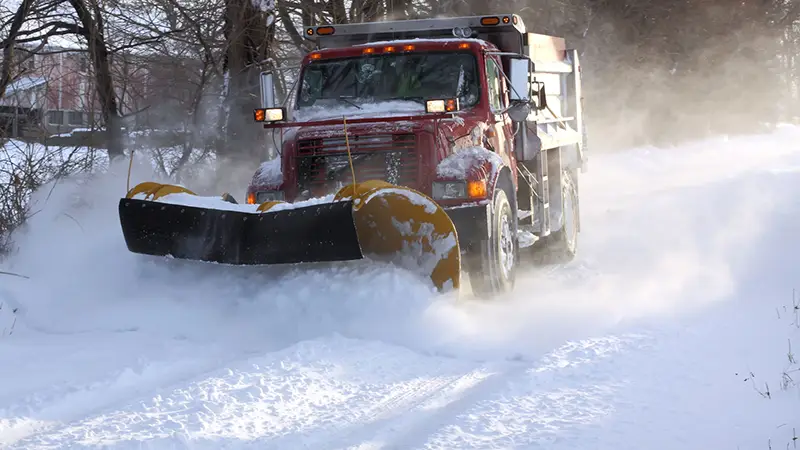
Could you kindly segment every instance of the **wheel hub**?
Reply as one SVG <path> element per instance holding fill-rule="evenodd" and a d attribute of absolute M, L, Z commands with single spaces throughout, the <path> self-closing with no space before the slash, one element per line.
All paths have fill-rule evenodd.
<path fill-rule="evenodd" d="M 499 249 L 500 265 L 503 271 L 505 278 L 509 278 L 515 261 L 514 248 L 514 243 L 512 235 L 509 217 L 506 213 L 501 217 L 500 230 L 500 242 Z"/>

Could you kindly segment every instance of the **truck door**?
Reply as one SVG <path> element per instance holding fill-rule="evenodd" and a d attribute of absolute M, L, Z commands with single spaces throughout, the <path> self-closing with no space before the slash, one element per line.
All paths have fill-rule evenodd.
<path fill-rule="evenodd" d="M 490 109 L 491 119 L 490 129 L 491 131 L 489 140 L 495 151 L 502 157 L 504 161 L 512 170 L 516 169 L 512 136 L 513 136 L 513 123 L 507 113 L 502 112 L 505 108 L 508 101 L 501 66 L 492 56 L 486 57 L 486 67 L 488 90 L 488 96 Z"/>

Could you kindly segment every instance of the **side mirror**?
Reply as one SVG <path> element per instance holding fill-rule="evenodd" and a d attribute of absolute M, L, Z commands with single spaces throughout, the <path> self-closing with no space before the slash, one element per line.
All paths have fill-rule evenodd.
<path fill-rule="evenodd" d="M 275 103 L 274 76 L 272 72 L 261 72 L 260 76 L 261 102 L 262 109 L 270 109 L 275 107 Z"/>
<path fill-rule="evenodd" d="M 526 102 L 516 102 L 508 108 L 507 112 L 512 121 L 517 122 L 522 122 L 526 121 L 532 110 L 530 103 Z"/>
<path fill-rule="evenodd" d="M 510 87 L 509 97 L 511 102 L 530 102 L 531 92 L 530 82 L 531 62 L 527 57 L 515 57 L 510 58 L 510 74 L 509 78 L 511 86 Z"/>
<path fill-rule="evenodd" d="M 545 86 L 543 82 L 538 82 L 534 82 L 535 89 L 534 94 L 536 97 L 536 108 L 539 110 L 544 110 L 547 106 L 547 100 L 546 95 Z"/>

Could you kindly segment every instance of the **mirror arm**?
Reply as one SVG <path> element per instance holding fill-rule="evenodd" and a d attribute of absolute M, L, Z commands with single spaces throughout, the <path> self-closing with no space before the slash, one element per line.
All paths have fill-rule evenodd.
<path fill-rule="evenodd" d="M 530 100 L 526 102 L 527 101 L 517 100 L 510 100 L 510 104 L 506 107 L 499 111 L 500 114 L 504 114 L 508 112 L 510 110 L 514 108 L 524 104 L 531 105 L 533 102 Z"/>

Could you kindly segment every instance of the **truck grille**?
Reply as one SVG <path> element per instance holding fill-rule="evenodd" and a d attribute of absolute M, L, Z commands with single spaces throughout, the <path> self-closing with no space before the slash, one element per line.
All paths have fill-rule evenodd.
<path fill-rule="evenodd" d="M 416 187 L 418 172 L 418 161 L 416 149 L 416 138 L 414 134 L 374 134 L 349 137 L 349 145 L 357 180 L 379 179 L 394 184 Z M 315 196 L 335 192 L 339 188 L 352 182 L 352 177 L 348 161 L 346 139 L 342 136 L 328 138 L 298 140 L 297 151 L 298 182 L 301 195 L 304 190 Z"/>

